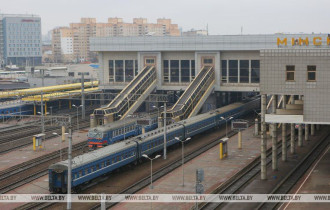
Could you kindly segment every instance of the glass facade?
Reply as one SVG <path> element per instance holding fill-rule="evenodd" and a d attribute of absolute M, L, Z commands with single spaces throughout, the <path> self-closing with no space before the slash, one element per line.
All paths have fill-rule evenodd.
<path fill-rule="evenodd" d="M 179 82 L 179 60 L 170 60 L 170 70 L 171 74 L 170 75 L 170 79 L 173 84 L 173 82 L 175 83 Z"/>
<path fill-rule="evenodd" d="M 249 83 L 249 60 L 240 60 L 240 83 Z"/>
<path fill-rule="evenodd" d="M 163 60 L 163 81 L 166 83 L 188 83 L 194 79 L 195 75 L 195 61 L 193 60 Z"/>
<path fill-rule="evenodd" d="M 108 61 L 109 65 L 109 82 L 128 82 L 132 81 L 137 74 L 138 72 L 138 64 L 137 60 L 110 60 Z"/>
<path fill-rule="evenodd" d="M 258 60 L 251 60 L 251 83 L 259 83 L 260 81 L 260 61 Z"/>
<path fill-rule="evenodd" d="M 221 82 L 224 83 L 259 83 L 260 81 L 260 61 L 258 60 L 221 60 Z"/>
<path fill-rule="evenodd" d="M 125 60 L 125 82 L 128 82 L 133 80 L 134 76 L 134 67 L 133 65 L 134 61 L 132 60 Z"/>
<path fill-rule="evenodd" d="M 190 82 L 190 61 L 188 60 L 181 60 L 181 82 Z"/>
<path fill-rule="evenodd" d="M 229 60 L 229 82 L 232 83 L 237 83 L 238 81 L 238 60 Z"/>

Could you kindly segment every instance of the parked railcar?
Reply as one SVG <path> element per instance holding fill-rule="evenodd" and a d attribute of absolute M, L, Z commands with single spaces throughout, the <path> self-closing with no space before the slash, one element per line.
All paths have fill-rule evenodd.
<path fill-rule="evenodd" d="M 2 103 L 2 104 L 0 107 L 0 118 L 2 121 L 4 117 L 6 119 L 10 118 L 10 115 L 32 115 L 33 113 L 33 107 L 32 109 L 31 105 L 25 104 L 19 104 L 21 103 L 13 104 L 9 104 L 7 105 Z"/>
<path fill-rule="evenodd" d="M 100 148 L 134 136 L 136 136 L 149 131 L 156 129 L 158 126 L 158 115 L 144 115 L 137 118 L 131 118 L 123 120 L 117 121 L 104 125 L 93 128 L 90 129 L 87 135 L 88 137 L 88 146 L 91 148 Z"/>
<path fill-rule="evenodd" d="M 137 161 L 141 158 L 143 154 L 151 155 L 162 150 L 164 146 L 164 139 L 163 128 L 159 128 L 146 133 L 145 133 L 133 138 L 114 144 L 108 146 L 95 151 L 78 156 L 73 159 L 72 174 L 72 187 L 78 191 L 80 187 L 98 177 L 108 173 L 123 166 Z M 179 142 L 174 138 L 177 137 L 181 139 L 188 138 L 218 126 L 225 123 L 225 120 L 220 118 L 230 116 L 235 119 L 242 115 L 259 107 L 260 105 L 260 98 L 257 99 L 240 103 L 235 103 L 216 110 L 193 117 L 167 126 L 167 137 L 166 142 L 168 147 Z M 67 167 L 68 161 L 61 161 L 61 162 L 54 164 L 49 167 L 49 188 L 51 192 L 64 193 L 66 192 L 67 182 Z"/>

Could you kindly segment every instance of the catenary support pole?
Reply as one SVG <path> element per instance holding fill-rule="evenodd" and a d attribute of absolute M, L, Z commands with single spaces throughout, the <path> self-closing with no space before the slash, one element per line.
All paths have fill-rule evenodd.
<path fill-rule="evenodd" d="M 284 123 L 282 123 L 282 161 L 287 161 L 287 142 L 286 129 L 287 125 Z M 285 109 L 286 107 L 286 97 L 284 94 L 283 97 L 282 108 Z"/>
<path fill-rule="evenodd" d="M 267 148 L 266 133 L 266 125 L 265 121 L 266 105 L 266 95 L 264 94 L 262 94 L 261 99 L 261 178 L 262 180 L 266 180 L 267 178 L 267 170 L 266 153 Z"/>
<path fill-rule="evenodd" d="M 167 132 L 166 128 L 167 130 L 167 125 L 166 120 L 167 122 L 166 115 L 166 101 L 164 104 L 164 154 L 163 158 L 166 159 L 167 155 L 166 156 L 167 150 Z"/>
<path fill-rule="evenodd" d="M 85 119 L 85 100 L 84 85 L 84 74 L 82 71 L 81 88 L 81 97 L 82 113 L 82 119 Z"/>
<path fill-rule="evenodd" d="M 67 187 L 68 187 L 67 191 L 68 195 L 67 199 L 67 209 L 70 210 L 71 208 L 71 190 L 72 172 L 72 139 L 72 129 L 71 116 L 69 116 L 69 137 L 68 154 L 68 176 Z"/>

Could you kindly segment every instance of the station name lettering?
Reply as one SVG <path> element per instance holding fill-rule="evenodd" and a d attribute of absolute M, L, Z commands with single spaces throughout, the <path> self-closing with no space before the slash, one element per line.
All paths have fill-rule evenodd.
<path fill-rule="evenodd" d="M 303 38 L 299 37 L 298 39 L 292 37 L 290 41 L 292 46 L 309 46 L 311 41 L 312 43 L 311 45 L 317 46 L 321 46 L 322 44 L 322 37 L 314 37 L 311 39 L 307 38 L 309 37 Z M 277 40 L 277 46 L 283 45 L 287 46 L 288 44 L 288 38 L 282 38 L 282 39 L 278 37 Z M 329 47 L 330 43 L 330 37 L 327 37 L 327 44 Z"/>

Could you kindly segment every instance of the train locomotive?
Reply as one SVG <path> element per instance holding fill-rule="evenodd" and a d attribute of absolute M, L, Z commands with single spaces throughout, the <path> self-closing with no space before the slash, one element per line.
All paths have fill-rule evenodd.
<path fill-rule="evenodd" d="M 163 132 L 163 128 L 159 128 L 127 140 L 119 142 L 97 150 L 75 157 L 72 161 L 72 187 L 73 191 L 78 192 L 82 186 L 91 182 L 96 178 L 100 177 L 128 164 L 135 163 L 145 154 L 149 155 L 163 150 L 164 137 Z M 236 103 L 202 114 L 190 118 L 167 126 L 167 147 L 179 143 L 175 138 L 185 139 L 221 125 L 225 123 L 225 120 L 221 119 L 221 117 L 233 117 L 233 119 L 237 118 L 260 107 L 260 98 L 255 98 L 244 102 Z M 55 193 L 66 193 L 67 187 L 67 178 L 68 160 L 52 164 L 49 168 L 49 191 Z"/>
<path fill-rule="evenodd" d="M 88 144 L 89 148 L 99 148 L 130 138 L 155 129 L 158 127 L 158 116 L 155 114 L 148 115 L 146 114 L 142 116 L 133 116 L 133 118 L 129 118 L 104 125 L 93 128 L 90 129 L 87 135 L 88 137 Z"/>

